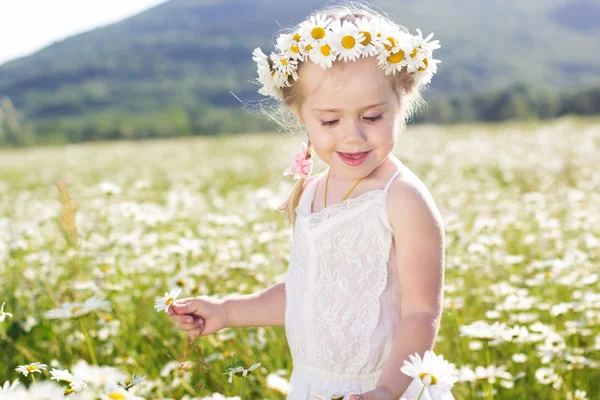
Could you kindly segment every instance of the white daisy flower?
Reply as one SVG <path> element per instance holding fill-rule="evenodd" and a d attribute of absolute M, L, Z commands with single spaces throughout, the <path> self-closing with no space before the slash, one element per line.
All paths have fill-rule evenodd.
<path fill-rule="evenodd" d="M 131 381 L 127 381 L 121 380 L 119 383 L 120 386 L 126 389 L 129 389 L 139 383 L 145 381 L 146 377 L 141 374 L 133 374 Z"/>
<path fill-rule="evenodd" d="M 112 382 L 108 382 L 104 387 L 104 391 L 100 395 L 100 399 L 103 400 L 123 399 L 130 400 L 145 400 L 143 397 L 137 396 L 131 392 L 130 392 L 123 388 Z"/>
<path fill-rule="evenodd" d="M 37 362 L 36 362 L 24 365 L 19 365 L 15 370 L 20 373 L 27 377 L 29 373 L 33 374 L 35 372 L 41 373 L 42 368 L 47 370 L 47 366 L 48 365 Z"/>
<path fill-rule="evenodd" d="M 271 53 L 270 59 L 273 63 L 273 67 L 279 72 L 285 75 L 290 75 L 296 71 L 298 63 L 297 60 L 287 58 L 284 54 Z"/>
<path fill-rule="evenodd" d="M 252 56 L 253 54 L 253 59 L 258 65 L 259 66 L 268 66 L 268 57 L 262 51 L 259 47 L 258 47 L 253 50 Z"/>
<path fill-rule="evenodd" d="M 348 21 L 343 21 L 335 20 L 330 26 L 332 32 L 329 41 L 334 52 L 338 55 L 338 59 L 346 61 L 350 60 L 354 61 L 362 55 L 364 45 L 360 43 L 365 39 L 365 37 L 354 24 Z"/>
<path fill-rule="evenodd" d="M 66 395 L 68 391 L 70 393 L 76 392 L 75 393 L 79 392 L 84 389 L 87 388 L 87 384 L 81 379 L 77 377 L 74 377 L 72 381 L 70 383 L 70 389 L 68 389 L 65 392 Z"/>
<path fill-rule="evenodd" d="M 327 29 L 332 20 L 331 18 L 327 18 L 326 16 L 318 14 L 310 17 L 310 20 L 302 22 L 298 32 L 301 38 L 300 40 L 304 46 L 311 45 L 317 41 L 324 40 L 327 33 Z"/>
<path fill-rule="evenodd" d="M 87 388 L 87 384 L 80 378 L 72 375 L 67 369 L 61 370 L 54 368 L 50 371 L 51 379 L 58 381 L 63 381 L 69 383 L 70 388 L 66 390 L 64 394 L 66 395 L 79 392 L 85 388 Z"/>
<path fill-rule="evenodd" d="M 84 302 L 68 302 L 63 304 L 60 308 L 47 311 L 45 314 L 46 318 L 51 319 L 57 319 L 76 318 L 94 311 L 99 310 L 111 311 L 111 302 L 107 300 L 102 300 L 101 298 L 93 296 Z"/>
<path fill-rule="evenodd" d="M 386 74 L 394 73 L 397 71 L 401 71 L 403 67 L 407 65 L 406 57 L 410 54 L 412 50 L 410 42 L 410 39 L 407 34 L 398 31 L 396 35 L 392 36 L 387 36 L 383 35 L 384 38 L 382 44 L 385 50 L 378 55 L 378 60 L 380 68 L 384 69 Z"/>
<path fill-rule="evenodd" d="M 179 274 L 178 274 L 169 279 L 168 283 L 169 287 L 180 287 L 184 289 L 190 290 L 194 288 L 196 282 L 194 278 L 187 275 Z"/>
<path fill-rule="evenodd" d="M 417 379 L 424 386 L 426 391 L 430 398 L 437 399 L 441 399 L 449 392 L 454 383 L 458 381 L 458 375 L 454 365 L 443 359 L 443 355 L 436 355 L 433 351 L 427 350 L 424 354 L 423 360 L 417 352 L 413 355 L 409 355 L 410 361 L 404 360 L 404 364 L 401 370 L 404 374 Z"/>
<path fill-rule="evenodd" d="M 414 72 L 421 68 L 424 70 L 427 66 L 424 61 L 425 58 L 431 59 L 432 51 L 440 47 L 438 39 L 432 42 L 428 42 L 433 36 L 432 32 L 427 38 L 423 39 L 420 29 L 417 29 L 418 35 L 412 36 L 411 42 L 412 50 L 407 60 L 407 68 L 408 72 Z"/>
<path fill-rule="evenodd" d="M 284 54 L 287 58 L 295 60 L 302 60 L 303 58 L 302 51 L 303 47 L 300 42 L 301 37 L 299 33 L 295 33 L 293 34 L 281 34 L 277 39 L 277 47 L 280 53 Z"/>
<path fill-rule="evenodd" d="M 58 381 L 64 381 L 68 383 L 69 383 L 73 380 L 74 376 L 66 369 L 61 370 L 59 369 L 54 368 L 50 371 L 51 379 Z"/>
<path fill-rule="evenodd" d="M 5 302 L 3 302 L 1 307 L 0 308 L 0 322 L 2 322 L 4 321 L 6 317 L 12 317 L 14 316 L 10 313 L 4 311 Z"/>
<path fill-rule="evenodd" d="M 431 81 L 433 74 L 437 72 L 437 63 L 441 62 L 441 60 L 424 58 L 423 60 L 426 68 L 419 68 L 415 73 L 415 77 L 417 86 L 427 85 Z"/>
<path fill-rule="evenodd" d="M 370 20 L 364 17 L 357 20 L 356 22 L 359 32 L 363 34 L 363 38 L 361 42 L 362 46 L 362 57 L 376 56 L 379 47 L 378 44 L 381 36 L 377 36 L 380 31 L 381 20 L 377 18 Z"/>
<path fill-rule="evenodd" d="M 16 392 L 16 389 L 20 382 L 17 378 L 12 383 L 12 385 L 9 381 L 5 381 L 5 382 L 0 388 L 0 393 L 5 393 L 3 394 Z"/>
<path fill-rule="evenodd" d="M 331 68 L 333 62 L 337 57 L 336 53 L 332 49 L 330 45 L 327 41 L 323 40 L 321 41 L 315 42 L 312 44 L 313 48 L 309 52 L 309 56 L 311 61 L 320 66 L 324 69 L 327 68 Z"/>
<path fill-rule="evenodd" d="M 155 309 L 160 312 L 164 310 L 166 313 L 171 305 L 178 297 L 181 292 L 181 288 L 177 287 L 178 288 L 172 288 L 170 292 L 166 292 L 164 297 L 157 297 L 155 300 Z"/>

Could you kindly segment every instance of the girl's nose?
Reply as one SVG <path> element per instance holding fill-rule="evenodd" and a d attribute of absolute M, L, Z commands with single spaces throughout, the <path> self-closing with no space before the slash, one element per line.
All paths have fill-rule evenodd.
<path fill-rule="evenodd" d="M 361 126 L 360 121 L 355 121 L 347 120 L 349 121 L 346 127 L 342 130 L 343 134 L 344 141 L 349 144 L 356 143 L 363 143 L 366 138 L 363 131 Z"/>

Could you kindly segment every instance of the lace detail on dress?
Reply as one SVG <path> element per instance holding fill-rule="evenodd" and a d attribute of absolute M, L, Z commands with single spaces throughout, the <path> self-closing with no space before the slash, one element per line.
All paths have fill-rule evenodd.
<path fill-rule="evenodd" d="M 333 229 L 315 238 L 319 245 L 315 248 L 316 269 L 310 278 L 310 294 L 313 304 L 309 309 L 314 349 L 321 369 L 339 373 L 357 374 L 363 372 L 371 353 L 372 344 L 370 339 L 379 319 L 380 307 L 380 297 L 386 287 L 388 258 L 391 244 L 391 235 L 387 232 L 376 214 L 382 211 L 380 207 L 373 207 L 344 223 L 336 224 Z M 380 193 L 367 191 L 366 196 L 358 197 L 348 204 L 358 204 Z M 329 215 L 337 215 L 336 211 Z"/>
<path fill-rule="evenodd" d="M 317 212 L 313 213 L 308 216 L 309 224 L 310 228 L 313 229 L 324 221 L 334 218 L 337 215 L 347 210 L 355 208 L 370 200 L 379 196 L 384 192 L 384 189 L 376 189 L 364 193 L 356 197 L 345 200 L 340 203 L 337 203 L 327 207 Z"/>

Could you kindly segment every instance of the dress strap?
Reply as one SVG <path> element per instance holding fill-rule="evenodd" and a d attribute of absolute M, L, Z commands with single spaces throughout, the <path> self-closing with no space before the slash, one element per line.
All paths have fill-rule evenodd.
<path fill-rule="evenodd" d="M 390 189 L 389 188 L 394 180 L 402 171 L 402 169 L 399 169 L 394 173 L 387 183 L 384 189 L 385 193 L 386 192 Z"/>

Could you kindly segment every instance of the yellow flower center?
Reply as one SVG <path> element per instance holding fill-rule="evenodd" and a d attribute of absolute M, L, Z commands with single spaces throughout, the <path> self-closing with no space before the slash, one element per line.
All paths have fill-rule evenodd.
<path fill-rule="evenodd" d="M 26 370 L 30 372 L 35 371 L 36 371 L 39 369 L 35 366 L 28 366 L 27 365 Z"/>
<path fill-rule="evenodd" d="M 322 46 L 320 50 L 323 55 L 325 56 L 329 56 L 330 54 L 330 46 L 326 44 L 327 45 Z"/>
<path fill-rule="evenodd" d="M 423 68 L 424 67 L 419 67 L 419 71 L 424 71 L 428 66 L 428 59 L 426 58 L 424 58 L 423 62 L 425 63 L 425 67 Z"/>
<path fill-rule="evenodd" d="M 165 301 L 165 305 L 170 305 L 173 301 L 174 300 L 171 296 L 171 298 L 169 298 Z"/>
<path fill-rule="evenodd" d="M 346 49 L 350 49 L 354 48 L 356 42 L 354 37 L 352 36 L 346 36 L 342 38 L 342 46 Z"/>
<path fill-rule="evenodd" d="M 114 319 L 114 317 L 110 316 L 105 316 L 103 319 L 107 322 L 113 321 Z"/>
<path fill-rule="evenodd" d="M 83 309 L 83 306 L 76 306 L 78 307 L 74 307 L 71 312 L 73 313 L 71 314 L 74 314 Z"/>
<path fill-rule="evenodd" d="M 401 50 L 398 51 L 398 52 L 387 57 L 387 59 L 390 63 L 395 64 L 400 62 L 404 59 L 405 53 Z"/>
<path fill-rule="evenodd" d="M 435 385 L 437 383 L 437 379 L 432 375 L 428 373 L 424 372 L 419 375 L 422 381 L 425 376 L 430 375 L 431 379 L 431 381 L 430 385 Z"/>
<path fill-rule="evenodd" d="M 309 51 L 313 49 L 312 45 L 308 44 L 306 47 L 306 51 Z"/>
<path fill-rule="evenodd" d="M 546 272 L 544 276 L 546 277 L 544 278 L 551 278 L 552 274 L 550 272 Z"/>
<path fill-rule="evenodd" d="M 391 45 L 385 44 L 384 43 L 384 47 L 389 51 L 390 50 L 397 45 L 397 43 L 396 39 L 392 37 L 388 37 L 387 40 L 392 43 Z"/>
<path fill-rule="evenodd" d="M 292 45 L 290 48 L 292 52 L 297 53 L 299 53 L 299 47 L 296 45 Z"/>
<path fill-rule="evenodd" d="M 107 396 L 111 399 L 125 399 L 125 396 L 119 393 L 112 393 Z"/>
<path fill-rule="evenodd" d="M 287 59 L 280 59 L 281 64 L 283 65 L 287 65 Z"/>
<path fill-rule="evenodd" d="M 293 40 L 298 41 L 301 39 L 301 35 L 300 37 L 299 33 L 295 33 L 294 37 L 293 35 Z"/>
<path fill-rule="evenodd" d="M 369 44 L 371 41 L 371 36 L 369 32 L 365 31 L 361 31 L 362 34 L 363 32 L 365 39 L 360 43 L 365 46 Z"/>
<path fill-rule="evenodd" d="M 411 58 L 414 58 L 417 54 L 417 50 L 415 47 L 410 55 Z"/>
<path fill-rule="evenodd" d="M 311 32 L 311 36 L 315 39 L 322 39 L 325 35 L 325 29 L 322 27 L 318 26 L 314 28 L 313 28 Z"/>
<path fill-rule="evenodd" d="M 75 392 L 75 390 L 71 388 L 69 388 L 64 391 L 64 395 L 66 396 Z"/>
<path fill-rule="evenodd" d="M 178 279 L 176 282 L 177 285 L 180 286 L 185 286 L 185 280 L 181 279 Z"/>
<path fill-rule="evenodd" d="M 102 265 L 104 266 L 101 266 L 101 270 L 104 272 L 108 272 L 110 270 L 110 266 L 106 265 Z"/>

